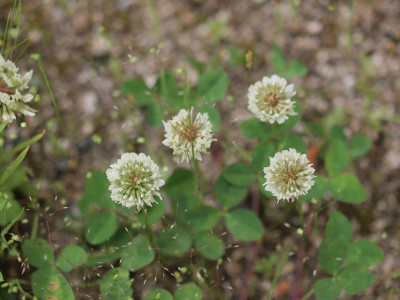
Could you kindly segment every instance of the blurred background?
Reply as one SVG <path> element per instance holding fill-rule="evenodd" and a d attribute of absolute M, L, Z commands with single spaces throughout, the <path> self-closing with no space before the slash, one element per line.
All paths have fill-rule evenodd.
<path fill-rule="evenodd" d="M 39 145 L 33 145 L 28 158 L 33 177 L 41 184 L 41 199 L 51 204 L 56 194 L 65 199 L 72 211 L 84 188 L 85 174 L 92 170 L 104 171 L 123 148 L 127 150 L 139 148 L 142 115 L 121 92 L 121 85 L 126 79 L 143 78 L 151 86 L 162 70 L 186 69 L 192 84 L 196 85 L 199 70 L 215 67 L 225 70 L 229 77 L 228 97 L 218 104 L 222 119 L 223 127 L 237 144 L 248 147 L 244 138 L 237 137 L 238 122 L 252 116 L 247 110 L 247 89 L 250 84 L 283 68 L 293 68 L 289 81 L 296 86 L 304 118 L 296 130 L 302 131 L 310 121 L 329 127 L 336 125 L 345 126 L 347 134 L 364 133 L 372 139 L 372 150 L 353 167 L 367 191 L 367 201 L 354 207 L 341 204 L 349 217 L 357 221 L 353 223 L 356 236 L 378 241 L 385 254 L 385 261 L 373 269 L 376 276 L 380 279 L 362 299 L 389 299 L 395 289 L 399 290 L 400 217 L 400 99 L 400 4 L 399 0 L 377 1 L 304 1 L 222 0 L 218 1 L 194 0 L 183 1 L 161 0 L 23 0 L 21 21 L 22 37 L 32 40 L 26 55 L 38 52 L 42 55 L 63 123 L 62 128 L 51 108 L 42 101 L 36 105 L 37 117 L 27 119 L 26 137 L 46 129 L 46 134 Z M 241 276 L 240 260 L 246 255 L 245 249 L 238 248 L 232 256 L 233 262 L 226 270 L 233 286 L 237 277 Z M 34 61 L 25 60 L 18 66 L 23 70 L 35 69 L 33 81 L 42 91 L 42 96 L 50 101 Z M 0 22 L 4 25 L 13 0 L 1 0 L 0 5 Z M 271 243 L 287 238 L 280 228 L 272 227 L 268 235 Z M 252 73 L 246 70 L 244 56 L 250 49 L 253 53 Z M 281 275 L 289 280 L 295 266 L 289 261 Z M 305 281 L 313 282 L 311 271 L 305 275 Z M 266 212 L 265 217 L 273 218 L 278 211 Z M 268 283 L 261 282 L 261 289 L 268 289 Z M 260 249 L 260 255 L 267 254 L 269 249 Z"/>

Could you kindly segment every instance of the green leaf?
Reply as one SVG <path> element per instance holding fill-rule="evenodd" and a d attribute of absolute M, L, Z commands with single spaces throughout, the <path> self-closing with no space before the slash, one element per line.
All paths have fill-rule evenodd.
<path fill-rule="evenodd" d="M 310 129 L 311 133 L 312 133 L 322 138 L 326 137 L 325 136 L 325 131 L 323 126 L 318 122 L 312 121 L 310 121 L 306 124 L 309 129 Z"/>
<path fill-rule="evenodd" d="M 291 129 L 300 121 L 301 117 L 301 111 L 299 103 L 296 99 L 290 99 L 295 102 L 294 107 L 294 112 L 298 113 L 297 114 L 293 116 L 288 116 L 288 118 L 284 123 L 275 125 L 277 130 L 281 132 L 286 131 Z"/>
<path fill-rule="evenodd" d="M 284 71 L 286 67 L 286 61 L 284 56 L 280 48 L 276 45 L 274 45 L 271 52 L 271 57 L 270 57 L 272 65 L 278 72 L 279 73 L 284 72 Z"/>
<path fill-rule="evenodd" d="M 169 106 L 175 109 L 181 109 L 185 107 L 184 99 L 183 94 L 183 89 L 178 87 L 175 75 L 169 71 L 163 71 L 160 76 L 157 80 L 156 85 L 156 89 L 160 96 L 166 99 Z"/>
<path fill-rule="evenodd" d="M 226 214 L 225 219 L 226 225 L 228 229 L 232 234 L 233 236 L 242 241 L 248 241 L 257 240 L 261 238 L 263 234 L 264 230 L 263 226 L 259 218 L 252 211 L 244 209 L 238 209 L 233 211 Z"/>
<path fill-rule="evenodd" d="M 102 243 L 112 236 L 116 232 L 117 228 L 117 222 L 116 215 L 113 213 L 104 212 L 106 213 L 99 213 L 91 217 L 90 218 L 87 223 L 86 226 L 85 234 L 87 241 L 93 245 L 98 245 Z"/>
<path fill-rule="evenodd" d="M 187 219 L 186 222 L 192 230 L 199 231 L 205 231 L 209 230 L 215 226 L 221 216 L 221 212 L 216 208 L 212 206 L 203 205 L 195 208 L 189 211 L 187 215 Z"/>
<path fill-rule="evenodd" d="M 68 272 L 72 270 L 77 266 L 83 264 L 83 263 L 86 259 L 87 255 L 85 251 L 81 247 L 73 245 L 68 245 L 70 246 L 65 247 L 61 253 L 62 254 L 58 256 L 56 265 L 60 270 L 64 272 Z"/>
<path fill-rule="evenodd" d="M 193 195 L 193 187 L 195 183 L 193 174 L 190 170 L 186 169 L 178 168 L 173 172 L 166 182 L 163 191 L 171 198 L 175 198 L 184 195 Z"/>
<path fill-rule="evenodd" d="M 355 158 L 360 157 L 366 154 L 369 150 L 371 146 L 371 141 L 367 136 L 361 134 L 357 135 L 356 135 L 351 139 L 350 144 L 350 152 L 352 157 Z"/>
<path fill-rule="evenodd" d="M 271 53 L 271 62 L 273 65 L 276 71 L 276 73 L 285 78 L 290 79 L 288 78 L 298 77 L 306 75 L 308 71 L 307 67 L 300 63 L 300 62 L 296 60 L 292 60 L 288 63 L 287 63 L 282 51 L 281 50 L 277 45 L 274 45 L 274 46 Z"/>
<path fill-rule="evenodd" d="M 148 104 L 152 101 L 152 95 L 151 91 L 143 80 L 136 79 L 134 80 L 125 81 L 122 86 L 122 90 L 125 95 L 130 97 L 132 101 L 136 101 L 139 105 L 143 105 Z"/>
<path fill-rule="evenodd" d="M 297 135 L 293 134 L 285 134 L 280 140 L 279 138 L 278 147 L 278 152 L 280 152 L 284 150 L 290 150 L 288 149 L 293 148 L 298 152 L 299 152 L 303 154 L 307 154 L 307 147 L 305 143 L 302 138 Z"/>
<path fill-rule="evenodd" d="M 165 214 L 166 210 L 166 202 L 158 197 L 156 195 L 157 203 L 154 204 L 150 207 L 146 207 L 148 220 L 150 225 L 154 224 Z M 143 224 L 145 224 L 145 214 L 146 214 L 145 210 L 142 210 L 138 215 L 139 221 Z"/>
<path fill-rule="evenodd" d="M 227 50 L 229 54 L 229 59 L 227 60 L 227 64 L 230 66 L 244 66 L 246 63 L 245 54 L 243 50 L 238 48 L 234 46 L 229 46 L 228 45 Z"/>
<path fill-rule="evenodd" d="M 6 226 L 2 226 L 1 228 L 2 228 L 1 232 L 0 239 L 4 239 L 4 236 L 9 232 L 12 227 L 17 221 L 23 217 L 24 213 L 24 209 L 22 209 L 19 214 L 14 217 L 14 219 L 9 222 Z"/>
<path fill-rule="evenodd" d="M 340 284 L 345 291 L 349 294 L 354 295 L 368 288 L 371 284 L 373 280 L 373 276 L 371 272 L 367 266 L 361 264 L 351 263 L 342 269 L 337 278 Z"/>
<path fill-rule="evenodd" d="M 14 198 L 12 193 L 8 191 L 3 191 L 5 192 L 0 192 L 0 225 L 3 226 L 10 222 L 11 222 L 22 217 L 22 214 L 23 210 L 19 203 L 12 198 Z"/>
<path fill-rule="evenodd" d="M 348 162 L 348 159 L 346 146 L 341 140 L 335 139 L 331 144 L 327 150 L 326 154 L 325 155 L 325 167 L 327 171 L 330 176 L 334 176 L 338 174 L 344 170 L 347 166 Z"/>
<path fill-rule="evenodd" d="M 270 162 L 270 157 L 274 157 L 275 151 L 274 144 L 270 142 L 265 142 L 256 146 L 253 151 L 251 157 L 252 155 L 252 164 L 255 169 L 260 173 L 263 174 L 263 170 L 264 168 L 269 166 Z"/>
<path fill-rule="evenodd" d="M 120 252 L 116 252 L 108 254 L 106 254 L 103 252 L 99 253 L 91 254 L 87 259 L 86 264 L 85 262 L 85 267 L 89 268 L 94 267 L 98 267 L 99 265 L 112 264 L 114 260 L 115 261 L 119 259 L 120 259 Z"/>
<path fill-rule="evenodd" d="M 50 266 L 54 263 L 54 254 L 53 250 L 45 240 L 40 238 L 36 238 L 34 239 L 30 239 L 25 241 L 22 247 L 24 253 L 27 258 L 29 263 L 33 266 L 40 268 Z"/>
<path fill-rule="evenodd" d="M 162 289 L 153 289 L 151 292 L 146 295 L 146 297 L 142 300 L 173 300 L 173 298 L 171 294 L 166 290 Z"/>
<path fill-rule="evenodd" d="M 211 233 L 204 232 L 200 232 L 195 235 L 194 240 L 194 245 L 196 250 L 200 252 L 202 256 L 208 259 L 213 260 L 217 260 L 223 255 L 225 247 L 224 244 L 218 237 Z"/>
<path fill-rule="evenodd" d="M 341 287 L 338 282 L 335 278 L 327 278 L 329 279 L 324 279 L 318 280 L 315 284 L 315 293 L 316 297 L 320 300 L 333 300 L 340 296 L 341 292 Z"/>
<path fill-rule="evenodd" d="M 177 221 L 181 223 L 186 225 L 188 222 L 188 213 L 192 210 L 200 206 L 201 204 L 199 199 L 192 195 L 188 195 L 186 196 L 179 196 L 171 199 L 172 201 L 172 207 L 174 211 L 174 215 Z"/>
<path fill-rule="evenodd" d="M 210 71 L 204 74 L 199 78 L 198 85 L 198 92 L 200 96 L 205 98 L 209 102 L 214 102 L 218 101 L 222 99 L 226 93 L 228 86 L 228 76 L 225 71 L 219 70 L 213 70 L 215 71 Z"/>
<path fill-rule="evenodd" d="M 330 274 L 334 275 L 340 270 L 344 260 L 345 252 L 343 246 L 339 244 L 336 240 L 326 239 L 320 245 L 318 251 L 318 261 L 322 268 Z"/>
<path fill-rule="evenodd" d="M 136 102 L 141 105 L 146 107 L 146 118 L 149 124 L 154 127 L 159 127 L 162 123 L 163 117 L 162 110 L 158 102 L 154 101 L 154 95 L 152 91 L 146 84 L 143 80 L 130 80 L 123 83 L 122 88 L 123 93 L 128 96 L 131 101 Z M 167 93 L 166 89 L 161 91 L 162 92 Z"/>
<path fill-rule="evenodd" d="M 221 124 L 221 118 L 218 110 L 215 106 L 207 104 L 203 104 L 199 109 L 199 112 L 208 114 L 209 120 L 212 125 L 212 129 L 213 131 L 217 131 L 220 128 Z"/>
<path fill-rule="evenodd" d="M 296 60 L 291 60 L 288 64 L 287 68 L 285 72 L 285 78 L 289 79 L 295 77 L 300 77 L 305 75 L 309 72 L 308 71 L 307 67 L 298 61 Z"/>
<path fill-rule="evenodd" d="M 32 274 L 32 285 L 33 291 L 35 296 L 41 299 L 57 299 L 70 300 L 75 299 L 70 285 L 63 275 L 54 267 L 49 267 L 47 268 L 39 269 Z"/>
<path fill-rule="evenodd" d="M 335 241 L 343 247 L 347 245 L 351 241 L 353 233 L 352 232 L 352 228 L 351 224 L 347 218 L 341 213 L 337 211 L 335 211 L 330 214 L 329 219 L 326 225 L 325 230 L 326 237 L 331 240 Z"/>
<path fill-rule="evenodd" d="M 225 168 L 222 173 L 223 178 L 229 183 L 237 186 L 244 187 L 248 186 L 250 184 L 255 180 L 255 175 L 253 169 L 249 166 L 243 163 L 238 162 L 231 165 Z"/>
<path fill-rule="evenodd" d="M 332 127 L 330 132 L 330 136 L 332 140 L 337 140 L 335 139 L 342 141 L 345 145 L 347 142 L 347 138 L 344 132 L 344 131 L 343 127 L 336 125 Z"/>
<path fill-rule="evenodd" d="M 187 283 L 178 288 L 175 293 L 175 300 L 192 300 L 203 299 L 203 295 L 202 291 L 196 284 L 192 283 Z"/>
<path fill-rule="evenodd" d="M 151 102 L 153 103 L 149 103 L 146 108 L 146 118 L 149 124 L 154 127 L 158 127 L 162 124 L 163 116 L 162 110 L 160 106 L 157 102 Z"/>
<path fill-rule="evenodd" d="M 110 239 L 105 242 L 107 245 L 105 246 L 114 247 L 118 247 L 127 246 L 127 244 L 131 242 L 132 238 L 132 237 L 129 231 L 127 231 L 126 227 L 119 227 L 115 233 Z M 135 220 L 132 221 L 135 222 Z"/>
<path fill-rule="evenodd" d="M 266 123 L 262 122 L 257 119 L 253 118 L 253 119 L 246 120 L 240 123 L 239 127 L 243 134 L 248 138 L 253 139 L 268 140 L 272 135 L 272 127 Z"/>
<path fill-rule="evenodd" d="M 332 179 L 330 186 L 330 191 L 333 198 L 340 201 L 348 203 L 359 203 L 363 202 L 366 198 L 366 192 L 356 176 L 350 173 L 344 173 L 346 174 L 341 174 Z"/>
<path fill-rule="evenodd" d="M 131 271 L 136 271 L 140 269 L 153 262 L 155 256 L 154 251 L 146 237 L 142 235 L 137 235 L 132 241 L 131 245 L 123 249 L 123 252 L 121 266 Z"/>
<path fill-rule="evenodd" d="M 4 122 L 0 124 L 0 133 L 1 135 L 7 125 L 10 124 L 8 122 Z"/>
<path fill-rule="evenodd" d="M 124 300 L 131 299 L 133 293 L 129 276 L 129 271 L 125 269 L 121 268 L 115 268 L 109 270 L 103 277 L 100 283 L 100 290 L 105 299 L 116 300 Z"/>
<path fill-rule="evenodd" d="M 243 200 L 247 192 L 247 188 L 239 187 L 231 184 L 224 179 L 221 174 L 217 179 L 214 186 L 214 191 L 218 201 L 225 210 L 227 210 L 233 207 L 239 203 Z"/>
<path fill-rule="evenodd" d="M 191 238 L 189 233 L 186 229 L 179 226 L 174 226 L 176 227 L 164 229 L 164 231 L 160 232 L 157 239 L 158 243 L 161 253 L 169 255 L 178 255 L 184 253 L 190 249 L 191 243 Z"/>
<path fill-rule="evenodd" d="M 31 191 L 31 185 L 27 176 L 27 170 L 25 166 L 24 165 L 20 165 L 7 179 L 3 182 L 3 187 L 6 187 L 5 193 L 8 189 L 8 191 L 12 191 L 16 189 L 17 189 L 23 193 L 32 196 L 30 197 L 34 197 L 34 196 Z M 37 197 L 37 191 L 36 193 L 35 197 L 36 195 Z"/>
<path fill-rule="evenodd" d="M 313 179 L 315 183 L 314 184 L 307 194 L 303 196 L 298 197 L 302 201 L 309 201 L 313 199 L 319 199 L 323 197 L 329 190 L 330 184 L 328 178 L 318 175 Z"/>
<path fill-rule="evenodd" d="M 1 187 L 4 182 L 4 181 L 8 179 L 11 175 L 17 168 L 22 162 L 26 155 L 29 149 L 29 146 L 27 146 L 17 157 L 17 158 L 10 163 L 5 169 L 0 178 L 0 185 Z"/>
<path fill-rule="evenodd" d="M 81 211 L 84 215 L 89 215 L 94 209 L 97 206 L 104 208 L 111 208 L 115 207 L 115 203 L 111 199 L 111 193 L 108 188 L 109 188 L 110 184 L 105 173 L 101 172 L 92 172 L 87 176 L 86 181 L 86 186 L 84 194 L 80 200 L 78 206 Z"/>
<path fill-rule="evenodd" d="M 346 251 L 346 261 L 349 263 L 360 263 L 365 265 L 369 267 L 382 262 L 384 257 L 382 250 L 374 243 L 363 239 L 361 239 L 354 242 L 349 245 Z"/>

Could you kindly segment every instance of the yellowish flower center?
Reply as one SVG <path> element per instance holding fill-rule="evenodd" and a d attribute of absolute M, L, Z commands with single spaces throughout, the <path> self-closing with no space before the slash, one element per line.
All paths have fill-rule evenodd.
<path fill-rule="evenodd" d="M 131 182 L 133 186 L 136 186 L 138 177 L 136 176 L 138 175 L 134 174 L 130 177 Z"/>
<path fill-rule="evenodd" d="M 271 95 L 267 97 L 266 101 L 270 106 L 274 106 L 278 103 L 279 99 L 274 95 Z"/>
<path fill-rule="evenodd" d="M 182 129 L 180 132 L 181 137 L 185 140 L 190 141 L 195 141 L 199 135 L 199 127 L 197 123 L 193 123 L 192 126 L 188 126 L 188 125 L 183 128 Z"/>
<path fill-rule="evenodd" d="M 293 180 L 296 180 L 297 177 L 296 174 L 295 174 L 292 172 L 288 172 L 286 175 L 286 180 L 291 180 L 289 179 Z"/>
<path fill-rule="evenodd" d="M 265 90 L 261 91 L 258 97 L 260 100 L 258 105 L 260 109 L 265 110 L 273 109 L 274 110 L 279 109 L 280 106 L 281 108 L 280 102 L 279 95 L 274 94 L 276 93 L 271 94 L 271 91 L 270 91 Z"/>

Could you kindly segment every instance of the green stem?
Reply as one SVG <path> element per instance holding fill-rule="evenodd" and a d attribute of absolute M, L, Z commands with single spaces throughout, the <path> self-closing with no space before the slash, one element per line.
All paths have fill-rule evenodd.
<path fill-rule="evenodd" d="M 203 185 L 202 191 L 202 195 L 205 195 L 207 191 L 208 187 L 208 181 L 207 181 L 203 172 L 199 166 L 197 162 L 197 170 L 200 175 Z"/>
<path fill-rule="evenodd" d="M 288 256 L 290 252 L 291 247 L 285 247 L 283 251 L 279 261 L 277 264 L 276 269 L 272 283 L 269 293 L 268 299 L 272 299 L 274 293 L 277 285 L 277 282 L 280 276 L 282 270 L 284 266 L 288 259 Z"/>
<path fill-rule="evenodd" d="M 278 137 L 278 131 L 277 124 L 274 122 L 272 125 L 272 136 L 271 140 L 275 143 L 277 141 Z"/>
<path fill-rule="evenodd" d="M 312 290 L 310 290 L 307 294 L 303 296 L 300 300 L 304 300 L 308 299 L 311 295 L 313 295 L 315 291 L 313 288 Z"/>
<path fill-rule="evenodd" d="M 17 279 L 16 282 L 17 287 L 20 293 L 21 293 L 26 297 L 30 299 L 34 298 L 33 297 L 23 289 L 19 281 L 19 279 Z"/>
<path fill-rule="evenodd" d="M 203 190 L 205 186 L 206 189 L 207 188 L 207 184 L 208 184 L 204 175 L 204 174 L 200 168 L 197 160 L 194 161 L 194 166 L 198 176 L 199 175 L 200 175 L 202 182 L 203 186 L 204 184 Z"/>
<path fill-rule="evenodd" d="M 34 216 L 32 228 L 31 233 L 31 237 L 32 239 L 36 238 L 38 230 L 39 220 L 39 216 L 40 215 L 36 214 Z"/>
<path fill-rule="evenodd" d="M 298 199 L 296 200 L 298 203 L 299 215 L 300 217 L 301 227 L 304 231 L 304 218 L 302 206 L 302 201 Z"/>
<path fill-rule="evenodd" d="M 195 176 L 195 186 L 199 196 L 199 198 L 202 204 L 204 205 L 204 198 L 199 188 L 199 175 L 198 177 L 199 169 L 198 162 L 195 157 L 194 150 L 194 140 L 192 136 L 191 137 L 191 146 L 192 154 L 191 161 L 193 162 L 193 166 L 191 162 L 192 171 L 194 172 Z M 190 131 L 191 133 L 193 129 L 192 128 L 193 124 L 192 115 L 190 112 L 190 120 L 189 118 L 190 124 Z"/>
<path fill-rule="evenodd" d="M 154 248 L 156 245 L 156 241 L 155 239 L 152 231 L 150 225 L 147 213 L 147 208 L 144 213 L 145 221 L 145 231 L 148 238 L 153 246 Z"/>
<path fill-rule="evenodd" d="M 203 205 L 204 205 L 204 199 L 203 195 L 200 190 L 199 185 L 199 168 L 198 163 L 196 159 L 195 160 L 193 155 L 193 160 L 192 158 L 193 164 L 191 162 L 191 167 L 195 177 L 195 188 L 198 194 L 200 200 Z"/>

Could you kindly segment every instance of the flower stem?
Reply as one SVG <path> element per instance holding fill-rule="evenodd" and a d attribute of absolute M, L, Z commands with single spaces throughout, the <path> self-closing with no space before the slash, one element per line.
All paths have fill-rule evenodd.
<path fill-rule="evenodd" d="M 297 200 L 298 204 L 299 214 L 301 226 L 301 227 L 304 231 L 304 218 L 302 206 L 302 201 L 298 199 Z"/>
<path fill-rule="evenodd" d="M 310 291 L 299 300 L 306 300 L 307 299 L 314 294 L 315 290 L 313 289 Z"/>
<path fill-rule="evenodd" d="M 198 194 L 200 200 L 203 205 L 204 205 L 204 198 L 202 192 L 200 191 L 199 184 L 199 172 L 204 178 L 204 176 L 201 172 L 199 168 L 197 160 L 193 158 L 193 164 L 191 164 L 192 170 L 195 176 L 195 187 Z"/>
<path fill-rule="evenodd" d="M 154 246 L 156 246 L 156 242 L 152 231 L 151 228 L 149 221 L 148 215 L 147 212 L 147 208 L 144 213 L 145 223 L 145 231 L 147 236 L 150 241 L 150 243 Z"/>
<path fill-rule="evenodd" d="M 31 231 L 31 237 L 32 239 L 36 238 L 39 224 L 39 215 L 37 214 L 34 215 L 33 223 Z"/>
<path fill-rule="evenodd" d="M 17 287 L 20 293 L 21 293 L 26 297 L 30 299 L 34 298 L 33 297 L 23 289 L 19 280 L 18 278 L 16 281 L 16 283 Z"/>
<path fill-rule="evenodd" d="M 276 289 L 279 277 L 280 277 L 282 270 L 284 266 L 288 260 L 291 247 L 286 246 L 281 252 L 281 255 L 276 265 L 276 269 L 268 295 L 268 299 L 273 299 L 273 295 Z"/>

